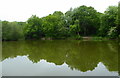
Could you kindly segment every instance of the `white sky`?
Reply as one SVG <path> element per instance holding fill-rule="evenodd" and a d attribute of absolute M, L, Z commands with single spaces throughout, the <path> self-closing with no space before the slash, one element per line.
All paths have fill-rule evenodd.
<path fill-rule="evenodd" d="M 118 5 L 119 0 L 0 0 L 0 20 L 15 21 L 25 21 L 32 15 L 36 15 L 40 17 L 47 16 L 49 14 L 53 13 L 55 11 L 62 11 L 64 13 L 70 9 L 71 7 L 74 8 L 82 5 L 91 6 L 95 8 L 98 12 L 104 12 L 108 6 L 113 5 Z"/>

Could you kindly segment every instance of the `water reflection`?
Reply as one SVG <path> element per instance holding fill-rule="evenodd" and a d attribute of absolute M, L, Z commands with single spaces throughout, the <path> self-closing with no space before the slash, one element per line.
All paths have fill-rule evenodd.
<path fill-rule="evenodd" d="M 28 41 L 10 42 L 3 42 L 2 50 L 3 50 L 2 58 L 3 62 L 5 59 L 12 58 L 16 58 L 18 56 L 27 56 L 28 59 L 34 63 L 38 63 L 43 59 L 50 63 L 54 63 L 56 65 L 60 65 L 67 64 L 70 69 L 73 70 L 78 70 L 83 72 L 92 71 L 97 67 L 99 63 L 101 63 L 110 71 L 118 71 L 118 49 L 117 42 L 109 41 L 101 41 L 103 42 L 97 41 L 74 41 L 56 40 L 54 41 Z"/>

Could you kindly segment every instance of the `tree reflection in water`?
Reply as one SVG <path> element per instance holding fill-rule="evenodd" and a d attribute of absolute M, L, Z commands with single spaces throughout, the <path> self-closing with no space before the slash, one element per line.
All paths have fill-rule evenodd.
<path fill-rule="evenodd" d="M 97 66 L 99 62 L 102 62 L 106 67 L 109 71 L 118 71 L 118 47 L 117 42 L 113 41 L 78 41 L 72 40 L 74 41 L 62 40 L 55 40 L 51 41 L 19 41 L 3 42 L 2 49 L 3 53 L 2 54 L 2 60 L 4 60 L 8 58 L 14 58 L 18 56 L 20 56 L 27 55 L 28 59 L 34 63 L 38 63 L 41 59 L 47 60 L 45 61 L 53 63 L 56 65 L 61 65 L 65 62 L 73 71 L 73 69 L 78 70 L 85 72 L 89 70 L 94 70 Z"/>

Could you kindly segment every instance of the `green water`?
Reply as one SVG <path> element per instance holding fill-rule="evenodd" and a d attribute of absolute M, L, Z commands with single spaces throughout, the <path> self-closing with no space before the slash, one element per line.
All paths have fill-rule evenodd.
<path fill-rule="evenodd" d="M 2 45 L 2 70 L 3 76 L 117 76 L 118 74 L 118 46 L 116 41 L 80 41 L 72 40 L 74 41 L 62 40 L 55 40 L 51 41 L 19 41 L 3 42 Z"/>

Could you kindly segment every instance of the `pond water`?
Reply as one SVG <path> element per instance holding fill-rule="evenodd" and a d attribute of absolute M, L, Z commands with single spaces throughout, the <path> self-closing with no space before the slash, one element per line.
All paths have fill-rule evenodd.
<path fill-rule="evenodd" d="M 3 42 L 2 45 L 2 75 L 5 76 L 118 76 L 118 49 L 117 42 L 115 41 L 89 41 L 65 40 L 53 40 L 49 41 L 17 41 Z"/>

